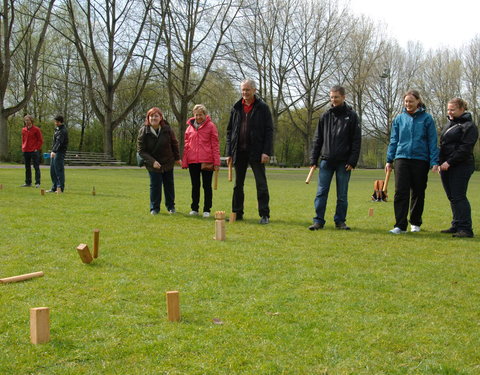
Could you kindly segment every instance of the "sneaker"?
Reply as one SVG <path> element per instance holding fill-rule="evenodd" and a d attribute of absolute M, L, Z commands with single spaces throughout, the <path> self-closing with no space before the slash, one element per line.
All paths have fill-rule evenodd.
<path fill-rule="evenodd" d="M 157 215 L 159 212 L 156 210 L 151 210 L 150 213 L 152 215 Z"/>
<path fill-rule="evenodd" d="M 24 184 L 19 187 L 31 187 L 31 184 Z"/>
<path fill-rule="evenodd" d="M 474 236 L 473 233 L 462 230 L 460 230 L 452 235 L 452 237 L 459 238 L 472 238 Z"/>
<path fill-rule="evenodd" d="M 191 210 L 193 211 L 190 211 L 189 215 L 192 216 L 197 216 L 198 215 L 198 211 L 197 211 Z"/>
<path fill-rule="evenodd" d="M 392 234 L 405 234 L 406 232 L 406 231 L 399 229 L 401 228 L 396 227 L 389 231 Z"/>
<path fill-rule="evenodd" d="M 47 190 L 46 193 L 55 193 L 56 191 L 57 190 L 49 189 L 51 190 Z"/>
<path fill-rule="evenodd" d="M 351 228 L 347 226 L 345 222 L 337 222 L 339 223 L 335 223 L 336 230 L 337 229 L 346 230 L 350 230 Z"/>
<path fill-rule="evenodd" d="M 453 227 L 443 230 L 441 230 L 440 233 L 450 234 L 457 233 L 457 229 Z"/>
<path fill-rule="evenodd" d="M 203 218 L 209 218 L 210 216 L 210 212 L 203 212 Z"/>
<path fill-rule="evenodd" d="M 269 218 L 266 216 L 262 216 L 259 222 L 259 224 L 269 224 Z"/>
<path fill-rule="evenodd" d="M 420 226 L 415 225 L 411 225 L 410 233 L 411 232 L 420 232 L 421 228 L 420 230 Z"/>
<path fill-rule="evenodd" d="M 36 184 L 35 187 L 36 188 L 40 188 L 40 184 Z"/>
<path fill-rule="evenodd" d="M 325 228 L 323 227 L 325 226 L 319 223 L 316 222 L 314 223 L 307 228 L 312 231 L 321 229 Z"/>
<path fill-rule="evenodd" d="M 175 214 L 176 212 L 175 208 L 168 210 L 168 213 L 171 214 Z"/>

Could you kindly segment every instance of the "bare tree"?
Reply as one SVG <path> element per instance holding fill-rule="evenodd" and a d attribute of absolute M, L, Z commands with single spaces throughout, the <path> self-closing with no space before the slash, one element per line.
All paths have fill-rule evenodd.
<path fill-rule="evenodd" d="M 132 109 L 139 99 L 150 77 L 161 39 L 161 29 L 163 25 L 163 18 L 154 19 L 154 0 L 108 0 L 104 1 L 90 0 L 67 0 L 66 5 L 67 17 L 62 17 L 69 25 L 76 48 L 84 66 L 85 71 L 90 103 L 94 112 L 104 129 L 104 152 L 113 155 L 113 131 Z M 128 69 L 134 69 L 138 73 L 134 82 L 134 92 L 128 104 L 122 108 L 115 108 L 115 95 Z"/>
<path fill-rule="evenodd" d="M 239 10 L 236 0 L 179 0 L 168 3 L 160 0 L 160 10 L 166 17 L 164 29 L 165 43 L 165 49 L 164 60 L 158 63 L 158 67 L 167 84 L 170 105 L 178 124 L 180 145 L 183 150 L 183 134 L 185 130 L 191 103 L 204 84 L 209 74 L 212 70 L 224 43 L 224 36 L 232 24 Z"/>
<path fill-rule="evenodd" d="M 16 2 L 12 0 L 3 0 L 0 15 L 0 41 L 1 45 L 0 52 L 0 160 L 6 160 L 8 156 L 8 118 L 22 109 L 26 106 L 32 95 L 36 84 L 39 58 L 45 39 L 45 35 L 47 31 L 52 10 L 55 0 L 41 1 Z M 16 73 L 13 67 L 13 63 L 21 53 L 22 48 L 31 40 L 31 36 L 35 36 L 36 46 L 31 45 L 32 53 L 24 56 L 28 61 L 29 68 L 24 77 L 24 93 L 19 97 L 13 98 L 9 93 L 12 76 Z M 19 18 L 26 22 L 18 22 Z"/>
<path fill-rule="evenodd" d="M 464 78 L 466 90 L 466 98 L 469 103 L 469 108 L 472 113 L 475 123 L 479 124 L 480 119 L 479 115 L 480 107 L 480 37 L 478 34 L 468 45 L 464 54 Z"/>

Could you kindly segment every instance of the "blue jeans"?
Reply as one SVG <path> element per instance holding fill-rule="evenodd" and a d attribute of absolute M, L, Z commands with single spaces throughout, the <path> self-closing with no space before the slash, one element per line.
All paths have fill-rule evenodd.
<path fill-rule="evenodd" d="M 316 215 L 313 219 L 314 223 L 325 224 L 325 219 L 324 219 L 327 203 L 328 196 L 333 175 L 335 172 L 336 180 L 337 198 L 335 215 L 334 216 L 334 223 L 346 222 L 346 217 L 348 205 L 348 201 L 347 197 L 348 193 L 348 185 L 351 173 L 352 172 L 345 169 L 346 162 L 329 163 L 327 160 L 321 160 L 319 167 L 318 187 L 316 196 L 314 200 Z"/>
<path fill-rule="evenodd" d="M 50 173 L 52 182 L 52 186 L 51 190 L 56 191 L 60 187 L 63 193 L 65 185 L 65 181 L 64 164 L 65 154 L 61 152 L 57 152 L 54 158 L 51 159 L 50 166 Z"/>
<path fill-rule="evenodd" d="M 175 209 L 174 177 L 173 169 L 162 173 L 152 172 L 148 172 L 150 177 L 150 210 L 158 212 L 160 211 L 160 207 L 162 196 L 162 184 L 164 189 L 165 199 L 165 203 L 167 210 L 171 210 Z"/>
<path fill-rule="evenodd" d="M 441 180 L 447 196 L 450 202 L 453 218 L 451 225 L 454 228 L 458 231 L 463 230 L 473 235 L 471 212 L 471 207 L 467 197 L 467 189 L 469 180 L 474 171 L 474 164 L 461 164 L 450 168 L 446 171 L 441 171 Z"/>

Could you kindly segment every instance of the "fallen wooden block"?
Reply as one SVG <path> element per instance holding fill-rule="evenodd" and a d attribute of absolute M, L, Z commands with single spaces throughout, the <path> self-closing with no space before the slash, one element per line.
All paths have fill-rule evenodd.
<path fill-rule="evenodd" d="M 168 320 L 173 322 L 177 322 L 180 321 L 180 313 L 179 296 L 179 292 L 177 291 L 168 291 L 167 293 L 166 291 L 167 312 Z"/>
<path fill-rule="evenodd" d="M 50 339 L 50 332 L 49 311 L 49 307 L 40 307 L 36 308 L 30 308 L 30 340 L 32 344 L 40 344 L 47 343 Z"/>
<path fill-rule="evenodd" d="M 88 264 L 92 262 L 93 260 L 92 256 L 87 245 L 85 244 L 79 244 L 81 245 L 77 246 L 77 250 L 82 261 L 84 263 Z"/>
<path fill-rule="evenodd" d="M 43 271 L 37 271 L 39 272 L 35 272 L 21 275 L 4 278 L 0 279 L 0 283 L 9 283 L 22 281 L 27 280 L 33 278 L 40 277 L 44 276 L 44 275 Z"/>

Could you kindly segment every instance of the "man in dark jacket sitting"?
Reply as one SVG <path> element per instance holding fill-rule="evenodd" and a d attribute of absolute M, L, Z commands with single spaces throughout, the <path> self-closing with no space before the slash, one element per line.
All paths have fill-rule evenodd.
<path fill-rule="evenodd" d="M 351 172 L 355 167 L 358 161 L 361 143 L 361 131 L 357 115 L 350 106 L 345 103 L 345 89 L 341 86 L 333 86 L 330 91 L 331 108 L 323 114 L 319 121 L 314 138 L 310 162 L 311 167 L 316 167 L 320 157 L 318 187 L 315 202 L 316 215 L 313 219 L 313 223 L 308 229 L 313 230 L 323 229 L 325 222 L 324 218 L 331 181 L 335 172 L 336 177 L 337 201 L 334 219 L 336 229 L 350 230 L 346 224 L 348 185 Z"/>
<path fill-rule="evenodd" d="M 256 86 L 254 80 L 244 80 L 241 84 L 242 99 L 233 106 L 227 129 L 226 147 L 229 166 L 232 162 L 235 168 L 235 183 L 232 202 L 232 211 L 237 215 L 236 220 L 242 220 L 244 212 L 244 182 L 248 165 L 250 164 L 256 180 L 258 207 L 260 218 L 260 224 L 268 224 L 270 215 L 269 202 L 269 194 L 266 176 L 265 165 L 269 161 L 273 151 L 273 124 L 270 110 L 267 104 L 256 95 Z"/>

